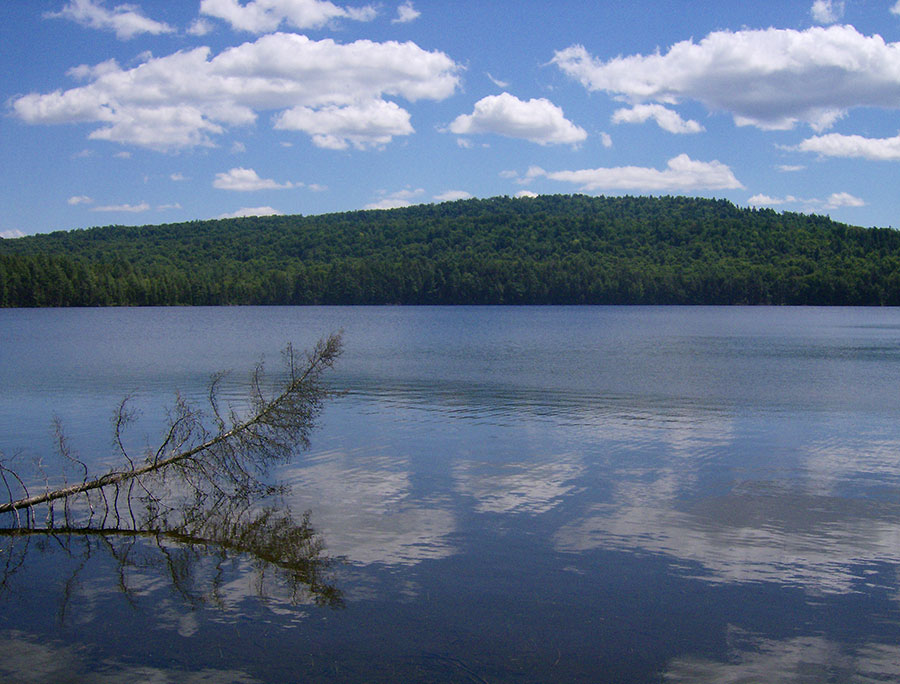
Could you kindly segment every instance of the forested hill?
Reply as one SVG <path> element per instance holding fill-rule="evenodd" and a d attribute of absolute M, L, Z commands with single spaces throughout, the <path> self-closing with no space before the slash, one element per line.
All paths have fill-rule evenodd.
<path fill-rule="evenodd" d="M 827 217 L 740 208 L 726 201 L 678 197 L 629 197 L 541 196 L 534 198 L 498 198 L 316 216 L 283 216 L 217 220 L 139 227 L 112 226 L 0 240 L 0 306 L 295 304 L 458 304 L 707 303 L 900 305 L 900 233 L 891 229 L 863 229 L 834 222 Z"/>

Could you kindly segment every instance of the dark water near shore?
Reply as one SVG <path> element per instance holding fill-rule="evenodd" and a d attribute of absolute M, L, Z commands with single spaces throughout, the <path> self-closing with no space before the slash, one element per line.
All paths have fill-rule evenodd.
<path fill-rule="evenodd" d="M 307 348 L 330 331 L 343 329 L 346 350 L 331 380 L 344 394 L 328 403 L 309 450 L 277 474 L 292 487 L 286 503 L 298 516 L 306 511 L 334 560 L 327 577 L 343 598 L 339 607 L 291 592 L 278 575 L 261 573 L 252 556 L 232 554 L 226 563 L 212 550 L 141 538 L 124 551 L 84 537 L 33 539 L 0 549 L 0 680 L 28 682 L 577 681 L 829 681 L 882 682 L 900 677 L 900 309 L 796 308 L 539 307 L 295 308 L 0 310 L 0 452 L 24 461 L 53 458 L 53 416 L 60 418 L 72 447 L 98 470 L 113 462 L 110 418 L 118 402 L 129 393 L 142 414 L 131 433 L 136 444 L 154 444 L 176 391 L 201 404 L 212 372 L 233 368 L 222 391 L 237 403 L 249 372 L 260 358 L 276 369 L 285 343 Z"/>

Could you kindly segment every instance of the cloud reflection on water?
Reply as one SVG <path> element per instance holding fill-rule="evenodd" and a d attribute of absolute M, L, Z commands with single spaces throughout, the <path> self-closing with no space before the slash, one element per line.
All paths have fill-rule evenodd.
<path fill-rule="evenodd" d="M 90 660 L 83 648 L 42 642 L 24 632 L 13 630 L 0 633 L 0 651 L 4 654 L 0 662 L 0 680 L 21 684 L 56 684 L 60 682 L 80 682 L 84 684 L 117 684 L 121 682 L 150 682 L 158 684 L 261 684 L 260 680 L 241 671 L 209 668 L 189 670 L 129 664 L 117 659 L 105 659 L 99 666 Z"/>
<path fill-rule="evenodd" d="M 379 563 L 402 565 L 412 565 L 427 559 L 440 559 L 454 554 L 456 550 L 449 537 L 457 528 L 455 516 L 449 509 L 449 504 L 438 497 L 424 499 L 414 498 L 409 464 L 401 458 L 389 458 L 359 450 L 350 453 L 337 450 L 318 453 L 286 471 L 285 477 L 292 487 L 292 493 L 287 499 L 295 510 L 314 509 L 318 527 L 327 541 L 329 555 L 343 557 L 351 562 L 363 564 Z"/>
<path fill-rule="evenodd" d="M 633 473 L 615 482 L 609 503 L 592 503 L 584 515 L 562 526 L 553 537 L 557 551 L 579 553 L 598 549 L 639 550 L 666 555 L 693 566 L 695 577 L 711 582 L 773 582 L 800 587 L 811 593 L 845 593 L 859 589 L 864 566 L 879 563 L 900 564 L 900 504 L 896 500 L 842 495 L 839 487 L 854 484 L 852 463 L 866 464 L 866 469 L 887 474 L 900 451 L 900 444 L 875 443 L 873 450 L 867 450 L 864 442 L 833 444 L 827 449 L 815 447 L 799 455 L 798 472 L 806 475 L 796 480 L 732 482 L 723 493 L 697 497 L 690 484 L 698 477 L 688 461 L 684 468 L 662 467 L 637 475 Z M 834 473 L 826 473 L 829 462 L 835 466 Z"/>
<path fill-rule="evenodd" d="M 574 482 L 584 470 L 577 456 L 570 454 L 561 454 L 544 461 L 530 464 L 518 463 L 507 463 L 500 466 L 473 461 L 459 461 L 453 470 L 459 492 L 475 498 L 475 510 L 480 513 L 519 513 L 540 514 L 551 510 L 576 488 Z"/>
<path fill-rule="evenodd" d="M 665 681 L 686 684 L 736 684 L 748 682 L 766 682 L 770 684 L 807 683 L 812 684 L 825 681 L 850 681 L 860 684 L 900 680 L 900 648 L 896 644 L 866 643 L 855 645 L 835 642 L 820 636 L 803 636 L 782 640 L 776 640 L 756 637 L 734 628 L 729 635 L 729 649 L 727 662 L 688 657 L 673 659 L 664 675 Z"/>

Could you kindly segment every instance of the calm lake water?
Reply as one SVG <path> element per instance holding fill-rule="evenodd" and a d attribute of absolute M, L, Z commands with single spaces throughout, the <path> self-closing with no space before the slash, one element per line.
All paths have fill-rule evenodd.
<path fill-rule="evenodd" d="M 237 404 L 249 372 L 260 358 L 276 369 L 286 342 L 305 349 L 330 332 L 343 329 L 346 350 L 330 382 L 346 392 L 328 403 L 309 449 L 276 474 L 292 486 L 285 503 L 298 518 L 305 510 L 332 560 L 325 574 L 341 601 L 316 601 L 315 591 L 297 593 L 278 573 L 264 572 L 254 556 L 156 539 L 121 541 L 72 536 L 5 541 L 0 554 L 0 680 L 20 682 L 305 682 L 309 681 L 588 682 L 881 682 L 900 678 L 900 309 L 592 307 L 320 308 L 0 310 L 0 451 L 20 462 L 53 461 L 53 419 L 59 417 L 73 450 L 100 472 L 113 461 L 111 415 L 128 394 L 141 414 L 129 435 L 136 445 L 155 444 L 176 392 L 201 405 L 211 373 L 233 368 L 222 392 Z"/>

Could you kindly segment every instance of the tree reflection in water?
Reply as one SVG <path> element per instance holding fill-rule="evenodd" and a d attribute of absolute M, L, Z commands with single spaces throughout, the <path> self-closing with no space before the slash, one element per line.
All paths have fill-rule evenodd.
<path fill-rule="evenodd" d="M 177 525 L 141 528 L 64 527 L 37 529 L 29 528 L 0 530 L 0 553 L 4 560 L 0 582 L 0 601 L 6 592 L 14 591 L 16 575 L 28 569 L 29 558 L 51 548 L 64 553 L 74 562 L 74 569 L 65 581 L 61 599 L 61 612 L 65 613 L 71 587 L 76 585 L 80 574 L 95 557 L 104 554 L 115 563 L 119 590 L 129 598 L 146 584 L 148 575 L 165 580 L 183 601 L 190 606 L 225 606 L 222 585 L 226 569 L 246 560 L 252 569 L 252 585 L 258 598 L 267 598 L 275 583 L 292 604 L 314 603 L 334 608 L 342 606 L 341 592 L 328 578 L 335 561 L 325 553 L 323 540 L 310 523 L 308 511 L 298 521 L 285 508 L 269 507 L 255 510 L 244 502 L 232 502 L 203 512 L 192 511 Z"/>
<path fill-rule="evenodd" d="M 124 430 L 135 416 L 124 400 L 114 416 L 114 441 L 123 465 L 102 475 L 89 475 L 88 466 L 74 456 L 57 425 L 58 454 L 63 465 L 54 487 L 42 466 L 29 478 L 0 455 L 0 478 L 9 498 L 0 507 L 0 595 L 14 591 L 15 578 L 26 571 L 36 551 L 62 551 L 74 561 L 75 569 L 64 585 L 61 604 L 64 617 L 72 588 L 91 561 L 102 554 L 114 561 L 120 590 L 128 597 L 135 596 L 149 575 L 166 580 L 187 605 L 224 605 L 222 590 L 226 567 L 250 563 L 255 595 L 265 598 L 275 581 L 285 590 L 291 603 L 314 603 L 331 607 L 342 606 L 341 592 L 326 578 L 332 562 L 324 553 L 324 542 L 311 525 L 308 512 L 298 520 L 277 496 L 285 489 L 264 479 L 271 467 L 295 456 L 297 445 L 305 446 L 326 398 L 332 393 L 321 380 L 341 353 L 341 334 L 333 334 L 319 343 L 300 364 L 290 345 L 285 351 L 286 374 L 267 392 L 261 364 L 252 374 L 244 413 L 232 406 L 226 413 L 219 408 L 218 389 L 222 376 L 215 376 L 208 391 L 209 412 L 200 412 L 178 398 L 159 448 L 134 457 L 125 446 Z M 72 471 L 78 474 L 71 485 Z"/>

